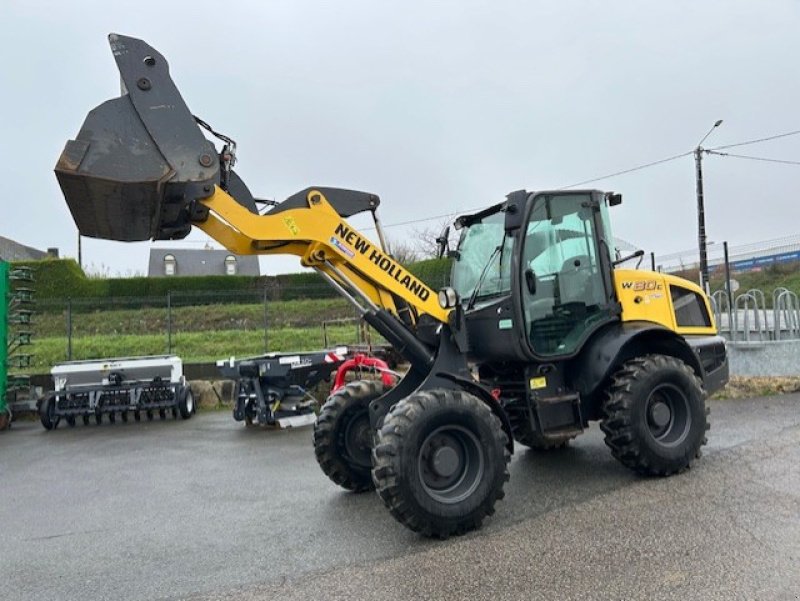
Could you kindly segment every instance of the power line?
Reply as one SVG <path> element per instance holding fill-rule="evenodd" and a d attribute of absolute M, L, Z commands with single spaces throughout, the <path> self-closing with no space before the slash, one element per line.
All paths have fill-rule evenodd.
<path fill-rule="evenodd" d="M 743 155 L 719 152 L 707 150 L 706 153 L 726 157 L 754 160 L 758 161 L 794 165 L 800 165 L 800 161 L 795 161 L 753 156 L 749 155 Z"/>
<path fill-rule="evenodd" d="M 759 143 L 773 140 L 794 135 L 800 134 L 800 130 L 796 130 L 794 131 L 788 132 L 767 137 L 746 141 L 727 145 L 719 146 L 715 147 L 709 150 L 721 150 L 741 146 Z"/>
<path fill-rule="evenodd" d="M 467 214 L 478 211 L 487 207 L 479 207 L 454 211 L 447 213 L 421 218 L 388 224 L 382 224 L 383 228 L 395 227 L 400 226 L 407 225 L 440 219 L 448 218 L 455 214 Z M 362 228 L 363 231 L 375 229 L 374 225 L 373 227 L 368 227 Z"/>
<path fill-rule="evenodd" d="M 800 164 L 796 162 L 764 158 L 715 152 L 724 149 L 764 142 L 795 135 L 800 134 L 800 130 L 793 131 L 757 139 L 707 149 L 706 152 L 730 157 L 788 164 Z M 563 190 L 591 183 L 634 172 L 666 163 L 691 155 L 694 151 L 693 150 L 623 170 L 585 180 L 557 188 Z M 486 206 L 453 211 L 437 215 L 398 222 L 383 225 L 384 228 L 397 227 L 451 217 L 454 213 L 465 214 L 481 210 Z M 375 229 L 372 226 L 363 230 Z"/>
<path fill-rule="evenodd" d="M 556 189 L 562 190 L 590 183 L 633 172 L 675 160 L 692 154 L 694 151 L 688 151 L 683 153 L 627 169 L 561 187 Z M 420 218 L 387 224 L 382 225 L 385 228 L 394 227 L 418 223 L 450 217 L 455 213 L 462 214 L 478 211 L 486 206 L 478 207 L 455 211 L 423 218 Z M 363 230 L 375 229 L 373 226 Z"/>
<path fill-rule="evenodd" d="M 590 183 L 633 172 L 672 161 L 692 154 L 694 151 L 688 151 L 683 153 L 666 158 L 641 165 L 628 169 L 616 172 L 591 179 L 582 181 L 559 188 L 560 189 L 566 189 Z"/>

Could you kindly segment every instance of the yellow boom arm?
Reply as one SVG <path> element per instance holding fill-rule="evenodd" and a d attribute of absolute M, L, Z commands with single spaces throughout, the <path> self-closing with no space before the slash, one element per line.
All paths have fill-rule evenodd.
<path fill-rule="evenodd" d="M 238 254 L 291 254 L 300 257 L 303 266 L 314 268 L 363 299 L 367 298 L 371 303 L 396 315 L 398 311 L 392 294 L 402 299 L 419 313 L 425 313 L 442 322 L 446 322 L 449 311 L 439 307 L 436 293 L 391 257 L 387 251 L 350 226 L 332 207 L 322 192 L 312 189 L 307 194 L 307 208 L 294 208 L 272 214 L 256 215 L 240 204 L 221 188 L 217 187 L 211 197 L 198 201 L 210 211 L 205 221 L 193 223 L 231 251 Z"/>

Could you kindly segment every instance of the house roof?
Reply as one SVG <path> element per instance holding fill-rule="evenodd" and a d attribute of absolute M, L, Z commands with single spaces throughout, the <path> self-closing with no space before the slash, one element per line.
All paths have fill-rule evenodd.
<path fill-rule="evenodd" d="M 149 257 L 148 276 L 153 277 L 165 276 L 164 267 L 164 257 L 171 254 L 176 260 L 176 276 L 226 275 L 225 259 L 233 254 L 227 250 L 211 249 L 160 248 L 151 248 Z M 237 275 L 260 276 L 260 268 L 257 255 L 233 255 L 237 261 Z"/>
<path fill-rule="evenodd" d="M 0 259 L 7 261 L 34 260 L 39 260 L 47 257 L 48 253 L 22 244 L 10 239 L 0 236 Z"/>

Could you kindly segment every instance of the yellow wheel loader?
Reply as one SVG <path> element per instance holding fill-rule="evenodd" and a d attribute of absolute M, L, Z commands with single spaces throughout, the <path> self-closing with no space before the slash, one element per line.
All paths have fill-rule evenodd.
<path fill-rule="evenodd" d="M 699 455 L 708 427 L 705 397 L 725 384 L 729 375 L 724 341 L 717 334 L 707 296 L 693 283 L 663 274 L 614 268 L 620 261 L 614 251 L 608 209 L 622 201 L 618 194 L 589 190 L 511 192 L 502 202 L 455 220 L 461 235 L 456 249 L 443 248 L 453 260 L 452 285 L 435 292 L 390 256 L 377 214 L 379 197 L 370 193 L 317 186 L 304 189 L 279 203 L 260 204 L 233 169 L 236 143 L 191 114 L 171 78 L 165 58 L 142 40 L 113 34 L 108 38 L 122 78 L 123 94 L 91 110 L 75 140 L 69 140 L 54 170 L 81 235 L 124 241 L 183 238 L 196 226 L 236 254 L 296 254 L 303 266 L 315 269 L 407 360 L 410 369 L 390 390 L 378 382 L 354 382 L 330 397 L 318 417 L 314 435 L 315 454 L 324 472 L 336 483 L 354 492 L 375 488 L 393 516 L 404 525 L 427 536 L 442 538 L 477 529 L 502 497 L 514 442 L 543 451 L 561 446 L 598 420 L 614 457 L 639 474 L 665 476 L 686 470 Z M 374 217 L 378 240 L 367 238 L 348 223 L 346 218 L 367 212 Z M 222 141 L 221 151 L 204 136 L 203 129 Z"/>

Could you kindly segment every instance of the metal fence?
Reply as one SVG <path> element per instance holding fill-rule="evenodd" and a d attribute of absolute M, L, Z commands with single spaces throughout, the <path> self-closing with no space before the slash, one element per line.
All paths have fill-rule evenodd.
<path fill-rule="evenodd" d="M 800 301 L 796 293 L 784 287 L 777 287 L 769 297 L 761 289 L 751 289 L 734 296 L 723 290 L 716 290 L 711 297 L 716 322 L 721 334 L 733 342 L 761 342 L 795 340 L 800 339 Z"/>
<path fill-rule="evenodd" d="M 172 291 L 163 296 L 145 297 L 50 299 L 39 302 L 34 320 L 34 371 L 41 371 L 60 361 L 119 356 L 174 353 L 189 361 L 206 361 L 232 356 L 254 355 L 270 351 L 309 350 L 334 345 L 363 343 L 366 338 L 354 309 L 341 298 L 299 298 L 305 295 L 297 290 L 277 298 L 267 289 L 241 292 Z"/>
<path fill-rule="evenodd" d="M 756 270 L 771 266 L 800 262 L 800 235 L 793 235 L 747 244 L 729 246 L 729 265 L 731 273 L 738 273 Z M 652 265 L 656 270 L 672 273 L 680 272 L 684 273 L 695 272 L 699 271 L 699 256 L 697 248 L 662 255 L 654 254 L 651 259 Z M 723 243 L 710 242 L 707 248 L 709 271 L 722 270 L 724 266 L 724 252 Z"/>

